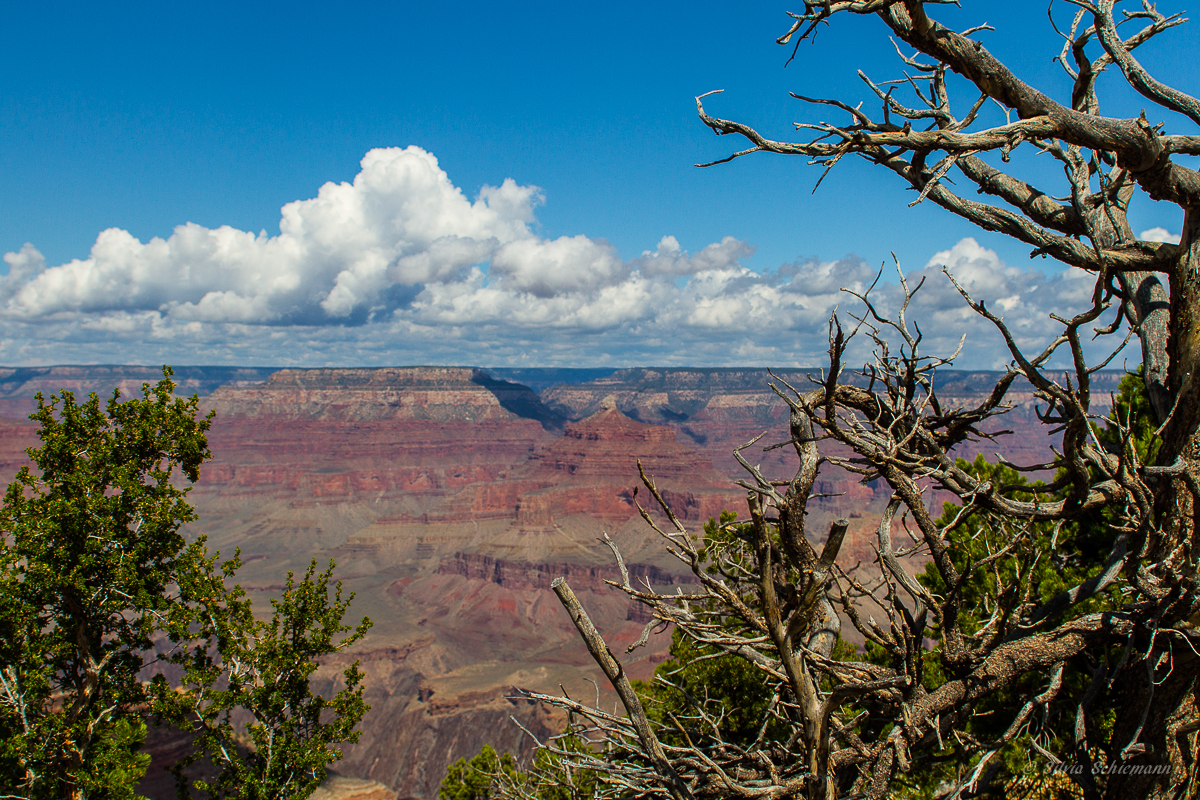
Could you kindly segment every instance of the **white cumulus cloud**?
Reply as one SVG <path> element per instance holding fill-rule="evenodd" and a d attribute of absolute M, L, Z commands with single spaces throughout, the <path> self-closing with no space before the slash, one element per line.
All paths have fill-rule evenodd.
<path fill-rule="evenodd" d="M 578 235 L 571 237 L 564 236 L 551 241 L 524 239 L 503 245 L 492 259 L 491 274 L 504 279 L 519 291 L 531 293 L 538 297 L 547 298 L 566 292 L 582 290 L 593 290 L 618 283 L 629 276 L 630 269 L 608 243 Z"/>
<path fill-rule="evenodd" d="M 907 278 L 911 287 L 923 279 L 925 283 L 907 314 L 925 336 L 925 353 L 946 355 L 964 333 L 968 341 L 959 368 L 1001 369 L 1013 359 L 993 325 L 970 309 L 948 278 L 941 274 L 944 269 L 978 302 L 1002 320 L 1022 352 L 1032 358 L 1063 329 L 1050 315 L 1069 318 L 1091 306 L 1095 278 L 1085 271 L 1070 266 L 1048 277 L 1036 269 L 1023 269 L 1007 265 L 996 252 L 981 245 L 976 239 L 967 236 L 949 249 L 935 253 L 923 268 Z M 1105 347 L 1118 345 L 1107 337 L 1085 345 L 1090 358 L 1108 356 Z M 896 308 L 900 293 L 892 289 L 888 308 Z M 1103 321 L 1110 322 L 1116 308 Z M 1066 350 L 1059 353 L 1066 359 Z"/>
<path fill-rule="evenodd" d="M 1146 241 L 1173 244 L 1179 244 L 1181 238 L 1181 234 L 1172 234 L 1165 228 L 1157 226 L 1144 231 L 1139 234 L 1139 239 Z"/>
<path fill-rule="evenodd" d="M 355 313 L 371 312 L 387 305 L 386 290 L 393 286 L 453 278 L 510 242 L 529 238 L 534 206 L 541 199 L 538 189 L 506 180 L 500 187 L 484 187 L 473 203 L 453 184 L 432 155 L 416 147 L 372 150 L 361 160 L 362 169 L 352 183 L 326 183 L 314 198 L 290 203 L 282 208 L 279 236 L 257 235 L 225 226 L 211 229 L 191 223 L 178 226 L 171 236 L 143 243 L 122 229 L 108 229 L 99 235 L 89 257 L 30 273 L 39 257 L 30 247 L 5 257 L 11 263 L 5 310 L 12 316 L 31 318 L 62 312 L 156 311 L 180 320 L 253 323 L 340 321 Z M 17 277 L 12 265 L 19 264 L 25 272 Z"/>
<path fill-rule="evenodd" d="M 143 242 L 118 227 L 101 232 L 88 257 L 51 266 L 31 244 L 4 256 L 9 272 L 0 279 L 0 364 L 113 362 L 335 365 L 421 363 L 564 365 L 590 364 L 820 365 L 827 349 L 828 319 L 835 308 L 849 329 L 864 307 L 842 288 L 861 294 L 876 280 L 877 268 L 854 256 L 831 261 L 810 258 L 761 273 L 744 266 L 754 247 L 730 235 L 690 253 L 672 234 L 627 260 L 606 240 L 578 234 L 545 239 L 537 233 L 535 210 L 543 200 L 539 189 L 506 179 L 468 198 L 426 150 L 412 147 L 371 150 L 352 182 L 325 183 L 313 197 L 284 205 L 277 236 L 183 223 L 170 236 Z M 1059 330 L 1049 313 L 1070 314 L 1090 303 L 1092 278 L 1071 268 L 1052 276 L 1010 266 L 972 237 L 933 254 L 909 279 L 926 283 L 906 313 L 924 335 L 924 353 L 948 355 L 966 332 L 965 368 L 1001 367 L 1010 357 L 991 326 L 972 312 L 940 270 L 945 266 L 974 297 L 1002 316 L 1023 348 L 1038 349 Z M 885 276 L 870 295 L 880 314 L 895 314 L 901 297 L 894 276 Z"/>
<path fill-rule="evenodd" d="M 632 264 L 646 276 L 685 276 L 703 272 L 740 270 L 739 260 L 753 254 L 753 247 L 731 236 L 724 237 L 720 242 L 710 244 L 694 255 L 690 255 L 683 250 L 675 237 L 668 235 L 662 238 L 654 251 L 645 250 Z"/>

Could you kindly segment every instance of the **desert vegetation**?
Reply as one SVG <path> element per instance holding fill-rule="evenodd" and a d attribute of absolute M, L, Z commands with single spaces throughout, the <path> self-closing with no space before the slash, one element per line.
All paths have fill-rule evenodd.
<path fill-rule="evenodd" d="M 830 319 L 828 367 L 808 383 L 776 380 L 771 387 L 788 408 L 796 471 L 786 482 L 765 477 L 751 457 L 756 441 L 739 448 L 747 510 L 702 532 L 683 523 L 646 473 L 644 519 L 695 578 L 690 589 L 662 593 L 625 575 L 615 585 L 652 611 L 655 624 L 674 628 L 676 663 L 639 692 L 565 580 L 553 588 L 625 709 L 618 715 L 576 697 L 530 694 L 571 714 L 564 741 L 587 741 L 587 748 L 541 742 L 557 760 L 539 784 L 497 769 L 488 791 L 520 797 L 544 796 L 567 769 L 598 776 L 587 788 L 592 797 L 837 798 L 1019 796 L 1032 792 L 1089 798 L 1194 797 L 1200 789 L 1197 761 L 1200 710 L 1197 706 L 1200 530 L 1200 328 L 1200 176 L 1185 160 L 1200 153 L 1200 135 L 1173 132 L 1200 124 L 1200 101 L 1146 71 L 1134 53 L 1186 22 L 1151 5 L 1082 0 L 1051 4 L 1050 21 L 1063 40 L 1057 60 L 1070 81 L 1069 99 L 1060 102 L 1020 79 L 984 45 L 985 24 L 957 32 L 936 21 L 934 0 L 806 1 L 778 43 L 796 48 L 815 34 L 834 35 L 847 15 L 872 16 L 896 45 L 905 72 L 897 81 L 862 76 L 882 108 L 875 116 L 848 99 L 795 98 L 846 115 L 843 123 L 797 123 L 800 141 L 775 141 L 743 123 L 712 116 L 697 97 L 700 120 L 718 134 L 740 137 L 750 145 L 715 164 L 760 153 L 803 156 L 827 172 L 850 155 L 887 169 L 917 195 L 986 230 L 1003 233 L 1094 278 L 1089 308 L 1056 317 L 1060 333 L 1035 349 L 947 273 L 966 306 L 990 322 L 1008 346 L 1011 364 L 983 401 L 951 407 L 939 399 L 937 376 L 957 355 L 924 351 L 920 323 L 906 312 L 920 287 L 901 281 L 892 303 L 878 288 L 857 294 L 858 307 Z M 888 485 L 892 496 L 875 535 L 873 574 L 838 559 L 847 523 L 815 531 L 805 518 L 818 475 L 828 464 Z M 988 433 L 1018 378 L 1034 386 L 1046 431 L 1062 437 L 1052 459 L 1040 464 L 956 460 L 955 449 Z M 1136 337 L 1143 367 L 1107 416 L 1096 412 L 1092 377 Z M 1179 244 L 1138 240 L 1127 219 L 1132 202 L 1174 205 L 1184 216 Z M 1139 117 L 1104 116 L 1097 79 L 1104 72 L 1118 73 L 1147 106 Z M 851 625 L 866 645 L 854 654 L 839 644 Z M 928 500 L 936 489 L 956 498 L 939 516 Z M 617 564 L 624 570 L 619 542 L 605 538 Z M 854 360 L 858 343 L 869 345 L 865 363 Z"/>
<path fill-rule="evenodd" d="M 299 581 L 290 572 L 269 620 L 256 619 L 244 592 L 232 582 L 241 560 L 208 553 L 203 538 L 188 543 L 179 528 L 196 517 L 179 479 L 194 483 L 209 452 L 206 434 L 212 417 L 197 418 L 197 401 L 175 398 L 168 368 L 162 381 L 126 402 L 117 391 L 104 406 L 95 394 L 80 405 L 69 391 L 37 401 L 40 445 L 27 451 L 34 468 L 23 467 L 7 491 L 0 523 L 0 791 L 9 798 L 132 798 L 151 758 L 142 751 L 149 725 L 173 726 L 193 735 L 191 751 L 175 766 L 179 795 L 188 798 L 196 789 L 209 797 L 290 798 L 307 797 L 325 776 L 325 767 L 341 755 L 335 745 L 358 737 L 353 730 L 365 711 L 357 662 L 344 670 L 344 689 L 328 699 L 311 691 L 310 679 L 319 657 L 342 650 L 362 637 L 371 623 L 365 619 L 353 630 L 342 622 L 349 603 L 339 584 L 330 586 L 333 567 L 318 573 L 316 561 Z M 187 769 L 203 760 L 199 773 Z"/>

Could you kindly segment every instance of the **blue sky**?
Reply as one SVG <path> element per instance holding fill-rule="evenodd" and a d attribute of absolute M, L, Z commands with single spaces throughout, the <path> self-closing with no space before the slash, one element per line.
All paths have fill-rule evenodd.
<path fill-rule="evenodd" d="M 844 163 L 812 194 L 818 172 L 800 159 L 762 156 L 703 170 L 692 164 L 724 156 L 740 143 L 714 136 L 696 119 L 693 96 L 717 88 L 706 108 L 784 138 L 792 121 L 835 118 L 789 99 L 788 91 L 868 101 L 856 69 L 885 80 L 903 68 L 875 20 L 839 20 L 784 69 L 789 50 L 772 42 L 788 25 L 785 5 L 611 3 L 592 8 L 565 4 L 245 3 L 16 3 L 0 12 L 8 35 L 0 98 L 0 250 L 11 254 L 0 316 L 0 364 L 144 362 L 327 365 L 450 363 L 564 366 L 647 364 L 814 364 L 823 352 L 823 321 L 840 298 L 836 287 L 865 282 L 893 250 L 909 272 L 923 269 L 937 254 L 1028 318 L 1031 338 L 1047 333 L 1035 296 L 1080 294 L 1080 284 L 1049 261 L 1029 265 L 1026 247 L 978 231 L 927 203 L 914 208 L 894 177 L 859 163 Z M 1061 97 L 1069 85 L 1051 58 L 1058 48 L 1041 4 L 966 3 L 940 17 L 958 28 L 987 21 L 998 29 L 980 38 L 1027 79 Z M 1183 90 L 1197 91 L 1193 25 L 1167 33 L 1138 57 Z M 1000 364 L 1004 355 L 945 295 L 927 309 L 951 340 L 968 328 L 973 363 Z M 1143 205 L 1133 213 L 1135 229 L 1180 230 L 1177 209 Z M 1117 93 L 1111 113 L 1136 115 L 1142 102 Z M 284 206 L 294 209 L 292 228 L 280 229 Z"/>

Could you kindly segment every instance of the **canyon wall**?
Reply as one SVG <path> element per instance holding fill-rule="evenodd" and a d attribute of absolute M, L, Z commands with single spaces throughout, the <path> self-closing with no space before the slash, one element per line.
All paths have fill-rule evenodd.
<path fill-rule="evenodd" d="M 548 427 L 561 426 L 563 419 L 545 407 L 531 389 L 523 385 L 494 379 L 481 369 L 458 367 L 402 367 L 394 368 L 328 369 L 286 369 L 275 372 L 263 383 L 223 387 L 213 393 L 207 404 L 221 415 L 279 419 L 303 418 L 357 422 L 377 420 L 426 420 L 474 424 L 490 421 L 509 421 L 520 418 L 537 420 Z"/>
<path fill-rule="evenodd" d="M 594 413 L 606 404 L 639 421 L 675 428 L 679 441 L 708 457 L 719 471 L 734 479 L 745 475 L 732 452 L 762 433 L 762 440 L 742 452 L 748 461 L 761 467 L 764 474 L 777 479 L 790 478 L 796 468 L 793 448 L 775 446 L 788 439 L 788 408 L 769 386 L 773 383 L 786 393 L 788 384 L 804 393 L 823 377 L 821 369 L 775 370 L 773 375 L 765 369 L 687 368 L 630 368 L 586 383 L 551 387 L 541 393 L 541 399 L 551 409 L 570 419 Z M 1040 464 L 1050 460 L 1050 448 L 1057 443 L 1037 417 L 1038 402 L 1028 381 L 1017 379 L 1005 398 L 1010 410 L 986 422 L 981 428 L 989 433 L 1012 432 L 995 438 L 971 441 L 962 445 L 955 455 L 970 460 L 981 454 L 993 461 L 998 454 L 1017 464 Z M 851 514 L 886 503 L 887 487 L 865 485 L 838 468 L 825 465 L 815 491 L 814 508 L 826 515 Z M 941 406 L 946 409 L 969 407 L 980 403 L 1002 376 L 1000 372 L 945 370 L 936 373 L 935 384 Z M 1113 369 L 1093 375 L 1093 413 L 1106 415 L 1123 373 Z M 825 443 L 825 453 L 844 457 L 849 453 L 835 444 Z M 866 385 L 862 376 L 845 376 L 846 380 Z"/>
<path fill-rule="evenodd" d="M 94 392 L 103 399 L 111 398 L 115 387 L 125 398 L 140 396 L 143 383 L 156 384 L 162 377 L 162 366 L 111 365 L 107 366 L 64 366 L 0 368 L 0 417 L 23 418 L 36 409 L 35 395 L 40 391 L 46 398 L 64 389 L 74 392 L 78 401 Z M 178 386 L 177 393 L 183 396 L 194 394 L 206 395 L 221 386 L 240 385 L 265 381 L 277 368 L 192 366 L 176 368 L 173 379 Z"/>
<path fill-rule="evenodd" d="M 641 521 L 633 499 L 638 459 L 653 467 L 688 519 L 696 522 L 739 500 L 742 493 L 700 453 L 678 441 L 675 428 L 638 423 L 603 402 L 591 416 L 572 421 L 548 407 L 528 388 L 467 368 L 398 368 L 363 370 L 280 370 L 263 383 L 219 388 L 204 398 L 204 407 L 217 413 L 209 439 L 215 456 L 191 496 L 201 519 L 191 527 L 224 552 L 240 546 L 245 564 L 237 578 L 259 604 L 279 592 L 282 574 L 303 569 L 311 558 L 336 559 L 345 586 L 357 593 L 352 613 L 368 615 L 376 625 L 351 655 L 363 662 L 369 711 L 359 743 L 346 746 L 338 770 L 343 776 L 380 781 L 404 797 L 433 798 L 449 762 L 474 755 L 485 742 L 528 755 L 532 743 L 508 717 L 513 716 L 540 736 L 562 724 L 515 697 L 513 687 L 591 692 L 587 679 L 602 679 L 548 585 L 553 578 L 566 575 L 612 642 L 632 643 L 649 620 L 603 580 L 617 578 L 608 550 L 595 541 L 604 529 L 621 539 L 636 575 L 666 583 L 678 574 Z M 663 657 L 669 637 L 659 636 L 630 663 L 630 673 L 646 678 Z M 322 671 L 332 680 L 336 662 Z"/>
<path fill-rule="evenodd" d="M 733 448 L 764 435 L 743 454 L 771 477 L 790 478 L 796 459 L 787 439 L 787 406 L 766 386 L 771 377 L 764 369 L 629 369 L 614 371 L 521 371 L 542 393 L 471 367 L 400 367 L 381 369 L 254 370 L 185 367 L 176 371 L 181 394 L 202 393 L 204 409 L 217 412 L 209 438 L 214 457 L 189 496 L 200 517 L 188 530 L 227 555 L 240 547 L 244 565 L 237 578 L 261 610 L 281 591 L 286 573 L 334 558 L 347 589 L 355 592 L 351 621 L 365 614 L 376 624 L 364 641 L 325 664 L 317 675 L 329 689 L 350 659 L 362 662 L 370 710 L 361 737 L 336 768 L 346 780 L 377 781 L 403 797 L 432 800 L 449 762 L 474 755 L 485 742 L 528 755 L 531 742 L 509 718 L 513 716 L 537 735 L 554 732 L 562 722 L 520 698 L 516 687 L 593 696 L 590 680 L 604 682 L 548 585 L 556 577 L 566 577 L 616 652 L 636 640 L 648 620 L 644 610 L 606 583 L 619 577 L 599 536 L 607 531 L 620 547 L 634 579 L 662 588 L 686 583 L 688 573 L 638 515 L 639 463 L 691 530 L 722 510 L 745 507 Z M 56 367 L 0 370 L 0 416 L 0 445 L 0 471 L 8 480 L 25 461 L 24 448 L 37 444 L 35 424 L 25 420 L 35 391 L 136 392 L 159 373 L 147 367 Z M 875 515 L 886 501 L 886 489 L 825 467 L 808 520 L 819 536 L 836 515 L 853 517 L 843 558 L 869 563 Z M 1015 386 L 1012 411 L 994 421 L 1017 434 L 966 445 L 961 456 L 1000 453 L 1019 463 L 1043 462 L 1053 441 L 1037 421 L 1030 387 Z M 999 374 L 944 371 L 937 380 L 944 406 L 976 404 Z M 670 637 L 663 632 L 626 659 L 630 674 L 646 679 L 665 657 Z M 1115 372 L 1096 375 L 1099 414 L 1121 376 Z M 789 370 L 777 375 L 802 390 L 811 371 Z M 565 376 L 582 382 L 546 386 Z"/>

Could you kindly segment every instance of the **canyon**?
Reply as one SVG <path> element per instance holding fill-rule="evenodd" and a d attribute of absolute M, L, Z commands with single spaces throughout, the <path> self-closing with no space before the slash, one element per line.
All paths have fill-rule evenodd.
<path fill-rule="evenodd" d="M 623 654 L 650 621 L 643 610 L 605 582 L 619 577 L 602 533 L 616 541 L 634 577 L 658 588 L 687 584 L 689 575 L 639 515 L 638 462 L 686 525 L 697 532 L 708 518 L 745 506 L 734 449 L 762 435 L 744 454 L 772 477 L 787 478 L 796 467 L 787 440 L 787 407 L 766 384 L 775 379 L 803 389 L 817 370 L 709 369 L 517 370 L 440 367 L 309 369 L 185 367 L 176 370 L 179 394 L 199 393 L 203 410 L 216 412 L 209 438 L 213 456 L 189 496 L 200 517 L 188 530 L 228 556 L 240 547 L 244 565 L 236 577 L 261 609 L 281 590 L 287 573 L 336 560 L 337 575 L 354 595 L 351 617 L 370 616 L 375 626 L 353 650 L 329 659 L 316 675 L 320 689 L 332 691 L 342 668 L 357 659 L 366 675 L 367 714 L 361 738 L 335 767 L 344 788 L 432 800 L 449 763 L 476 754 L 483 744 L 528 755 L 532 739 L 556 732 L 562 721 L 520 696 L 520 688 L 592 697 L 603 680 L 549 587 L 553 578 L 565 576 L 633 677 L 648 678 L 665 657 L 670 635 L 659 632 L 629 656 Z M 23 449 L 36 444 L 36 425 L 26 419 L 37 392 L 134 393 L 161 373 L 149 367 L 0 368 L 0 472 L 8 480 L 25 460 Z M 824 531 L 837 515 L 852 521 L 843 559 L 870 562 L 873 524 L 887 498 L 884 489 L 826 467 L 810 512 L 810 529 Z M 1046 461 L 1052 441 L 1036 418 L 1036 400 L 1028 386 L 1013 391 L 1013 408 L 991 430 L 1016 433 L 971 443 L 960 455 L 1001 455 L 1019 464 Z M 999 374 L 946 371 L 938 376 L 938 394 L 945 406 L 976 404 Z M 1096 374 L 1097 413 L 1117 386 L 1121 372 Z M 143 789 L 150 797 L 170 797 L 158 782 Z"/>

